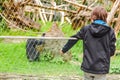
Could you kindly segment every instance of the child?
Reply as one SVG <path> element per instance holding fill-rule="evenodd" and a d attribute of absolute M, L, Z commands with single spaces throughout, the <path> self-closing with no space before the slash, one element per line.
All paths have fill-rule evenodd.
<path fill-rule="evenodd" d="M 97 7 L 92 11 L 91 16 L 92 23 L 84 27 L 76 34 L 71 37 L 77 38 L 77 40 L 68 40 L 68 41 L 62 49 L 61 52 L 62 55 L 67 52 L 70 48 L 72 48 L 75 43 L 79 40 L 83 40 L 83 53 L 84 51 L 83 57 L 83 61 L 81 67 L 81 68 L 84 72 L 84 80 L 106 80 L 106 74 L 109 73 L 110 63 L 110 57 L 114 55 L 115 51 L 115 44 L 116 40 L 114 30 L 109 26 L 108 25 L 106 22 L 107 16 L 107 11 L 102 7 Z"/>

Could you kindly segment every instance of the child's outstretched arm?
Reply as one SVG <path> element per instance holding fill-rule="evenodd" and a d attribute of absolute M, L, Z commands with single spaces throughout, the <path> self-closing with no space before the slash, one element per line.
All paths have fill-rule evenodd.
<path fill-rule="evenodd" d="M 75 45 L 79 39 L 84 39 L 84 37 L 85 29 L 84 31 L 85 27 L 84 27 L 78 32 L 76 32 L 78 33 L 70 37 L 75 38 L 77 38 L 75 40 L 69 39 L 68 41 L 64 46 L 61 51 L 63 53 L 65 53 Z"/>
<path fill-rule="evenodd" d="M 78 39 L 74 40 L 68 40 L 68 41 L 64 46 L 61 51 L 63 53 L 65 53 L 70 49 L 77 43 Z"/>

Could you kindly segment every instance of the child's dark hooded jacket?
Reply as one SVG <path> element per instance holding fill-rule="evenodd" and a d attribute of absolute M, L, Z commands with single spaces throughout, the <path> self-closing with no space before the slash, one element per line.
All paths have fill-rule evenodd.
<path fill-rule="evenodd" d="M 62 50 L 64 54 L 66 52 L 80 39 L 84 40 L 83 41 L 83 50 L 84 48 L 83 61 L 81 67 L 82 70 L 89 73 L 98 74 L 105 74 L 109 72 L 110 61 L 110 57 L 114 55 L 115 49 L 115 44 L 116 40 L 114 32 L 114 30 L 110 27 L 105 24 L 101 23 L 99 23 L 95 22 L 91 24 L 82 28 L 76 35 L 72 36 L 73 37 L 77 38 L 77 40 L 69 40 L 63 48 Z"/>

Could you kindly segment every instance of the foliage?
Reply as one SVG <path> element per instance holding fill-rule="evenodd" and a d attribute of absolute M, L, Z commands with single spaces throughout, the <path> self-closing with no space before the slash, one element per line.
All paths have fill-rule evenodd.
<path fill-rule="evenodd" d="M 109 66 L 111 66 L 110 71 L 110 73 L 119 74 L 120 74 L 120 69 L 119 65 L 120 67 L 119 63 L 120 57 L 120 52 L 119 55 L 113 56 L 111 61 L 111 65 Z"/>
<path fill-rule="evenodd" d="M 6 31 L 8 31 L 7 25 L 5 20 L 1 18 L 3 17 L 0 16 L 0 33 Z"/>
<path fill-rule="evenodd" d="M 120 68 L 118 67 L 112 67 L 111 69 L 111 73 L 116 74 L 120 74 Z"/>
<path fill-rule="evenodd" d="M 119 68 L 120 65 L 118 65 L 119 63 L 120 57 L 120 53 L 117 53 L 117 55 L 116 53 L 114 57 L 113 55 L 111 62 L 111 66 L 110 73 L 119 74 L 120 74 L 120 66 Z M 119 50 L 120 48 L 120 41 L 118 37 L 116 45 L 116 50 Z"/>

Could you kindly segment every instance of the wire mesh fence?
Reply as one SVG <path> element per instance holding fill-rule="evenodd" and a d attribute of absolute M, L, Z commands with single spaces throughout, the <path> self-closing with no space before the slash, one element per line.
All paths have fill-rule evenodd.
<path fill-rule="evenodd" d="M 0 8 L 0 27 L 0 35 L 29 35 L 29 37 L 17 36 L 1 36 L 0 39 L 0 73 L 4 73 L 25 74 L 33 74 L 35 75 L 40 74 L 44 75 L 45 74 L 56 74 L 60 75 L 62 71 L 63 75 L 72 74 L 77 74 L 77 75 L 81 74 L 82 71 L 79 69 L 82 62 L 83 51 L 82 46 L 82 41 L 81 41 L 77 44 L 69 51 L 67 55 L 63 56 L 60 56 L 59 52 L 61 48 L 62 48 L 69 38 L 65 38 L 66 33 L 70 33 L 66 36 L 70 36 L 75 32 L 81 27 L 90 23 L 90 13 L 94 7 L 99 5 L 102 6 L 106 7 L 107 11 L 111 10 L 113 4 L 113 0 L 18 0 L 5 0 Z M 119 52 L 120 45 L 120 41 L 118 38 L 116 46 L 117 44 L 116 54 L 111 59 L 111 64 L 110 73 L 116 73 L 120 74 L 120 69 L 119 65 L 120 57 L 120 50 Z M 42 34 L 42 32 L 46 32 L 48 30 L 47 35 L 49 36 L 43 37 L 30 37 L 31 35 L 33 36 L 37 36 Z M 116 12 L 115 18 L 119 17 Z M 51 26 L 52 22 L 56 21 L 55 22 L 52 27 Z M 46 29 L 46 26 L 51 28 L 52 29 Z M 70 65 L 66 65 L 67 62 L 70 62 Z M 61 31 L 59 28 L 60 28 L 64 29 Z M 55 66 L 54 63 L 58 65 L 59 66 Z M 57 25 L 57 21 L 59 25 L 60 23 L 60 26 Z M 48 24 L 50 20 L 51 24 Z M 34 31 L 35 29 L 36 33 L 35 35 Z M 64 31 L 65 34 L 61 33 Z M 54 36 L 55 37 L 50 37 L 50 36 Z M 12 30 L 13 28 L 13 31 L 9 31 Z"/>
<path fill-rule="evenodd" d="M 0 39 L 0 73 L 6 73 L 23 74 L 31 74 L 35 75 L 42 74 L 42 75 L 46 74 L 50 74 L 54 75 L 56 74 L 60 75 L 61 73 L 59 70 L 55 70 L 61 68 L 63 71 L 61 72 L 65 75 L 70 74 L 74 74 L 78 75 L 80 71 L 81 72 L 83 72 L 79 69 L 76 69 L 81 65 L 82 59 L 82 49 L 80 49 L 82 45 L 81 46 L 82 42 L 80 42 L 78 46 L 76 43 L 76 45 L 72 50 L 68 52 L 68 54 L 64 56 L 65 57 L 60 56 L 59 52 L 64 45 L 70 38 L 58 37 L 58 38 L 53 37 L 49 38 L 39 37 L 20 37 L 1 36 Z M 120 40 L 117 40 L 117 46 L 116 53 L 111 59 L 111 64 L 110 73 L 115 73 L 119 74 L 120 72 L 119 62 L 120 60 L 120 51 L 119 53 Z M 69 61 L 70 63 L 67 70 L 65 66 L 66 64 L 64 63 L 68 63 Z M 53 64 L 57 65 L 59 66 L 53 66 Z M 75 40 L 75 38 L 71 38 L 71 39 Z M 65 67 L 66 70 L 64 70 L 64 68 Z M 54 72 L 55 71 L 55 74 Z"/>
<path fill-rule="evenodd" d="M 46 74 L 46 72 L 49 73 L 49 71 L 51 72 L 52 65 L 54 68 L 53 63 L 54 63 L 59 65 L 66 62 L 65 60 L 70 60 L 71 56 L 70 55 L 66 55 L 69 57 L 61 57 L 59 53 L 64 44 L 66 43 L 69 38 L 64 38 L 60 37 L 56 38 L 55 37 L 49 38 L 51 37 L 46 38 L 42 37 L 11 37 L 7 37 L 1 36 L 4 37 L 0 39 L 1 48 L 0 49 L 0 60 L 1 58 L 0 65 L 0 73 L 13 73 L 34 74 Z M 55 69 L 56 68 L 52 69 L 54 71 Z M 50 62 L 48 63 L 46 64 L 46 62 Z M 65 72 L 64 72 L 64 73 L 68 74 Z M 63 67 L 65 66 L 60 66 Z M 43 63 L 44 61 L 45 63 Z M 47 67 L 47 71 L 46 69 Z M 74 41 L 74 38 L 73 39 Z M 42 71 L 44 72 L 41 72 Z"/>

